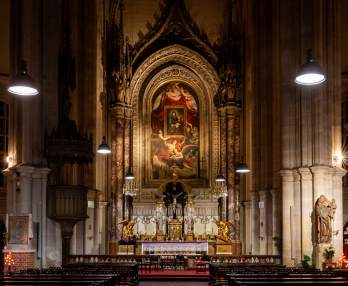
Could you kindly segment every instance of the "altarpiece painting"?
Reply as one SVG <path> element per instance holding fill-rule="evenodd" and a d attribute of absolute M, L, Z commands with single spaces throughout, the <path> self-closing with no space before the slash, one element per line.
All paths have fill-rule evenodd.
<path fill-rule="evenodd" d="M 172 81 L 163 85 L 157 90 L 152 98 L 151 119 L 151 155 L 152 179 L 168 179 L 173 177 L 174 175 L 182 179 L 192 179 L 199 178 L 199 154 L 200 150 L 199 139 L 199 110 L 197 102 L 197 97 L 194 90 L 187 84 L 182 82 Z"/>

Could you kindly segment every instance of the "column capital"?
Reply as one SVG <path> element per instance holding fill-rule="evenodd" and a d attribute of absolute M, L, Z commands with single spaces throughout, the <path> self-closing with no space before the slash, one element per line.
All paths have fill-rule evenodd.
<path fill-rule="evenodd" d="M 271 189 L 270 192 L 271 196 L 274 198 L 278 197 L 280 191 L 277 189 Z"/>
<path fill-rule="evenodd" d="M 251 206 L 251 201 L 242 201 L 241 204 L 243 206 L 246 208 L 250 208 Z"/>
<path fill-rule="evenodd" d="M 35 167 L 28 165 L 20 165 L 18 166 L 17 166 L 15 170 L 18 172 L 19 172 L 21 177 L 31 177 L 32 173 L 35 171 Z"/>
<path fill-rule="evenodd" d="M 109 204 L 109 202 L 105 201 L 99 201 L 97 202 L 96 202 L 98 207 L 100 208 L 104 208 L 108 206 Z"/>
<path fill-rule="evenodd" d="M 331 171 L 333 176 L 336 177 L 341 178 L 348 172 L 342 168 L 338 167 L 333 167 Z"/>
<path fill-rule="evenodd" d="M 314 165 L 316 166 L 311 166 L 310 169 L 314 175 L 322 175 L 329 172 L 332 168 L 333 167 L 322 165 Z"/>
<path fill-rule="evenodd" d="M 268 189 L 264 190 L 260 190 L 258 191 L 260 199 L 262 198 L 263 199 L 267 198 L 266 197 L 270 192 L 270 190 L 266 190 Z"/>
<path fill-rule="evenodd" d="M 280 170 L 280 174 L 282 178 L 283 181 L 289 182 L 293 182 L 295 181 L 295 177 L 296 173 L 294 170 L 290 169 L 282 169 L 284 170 Z"/>
<path fill-rule="evenodd" d="M 254 200 L 258 199 L 259 195 L 260 194 L 256 191 L 252 191 L 251 193 L 250 191 L 250 197 L 253 201 Z"/>
<path fill-rule="evenodd" d="M 299 169 L 298 167 L 298 172 L 300 175 L 302 180 L 304 180 L 308 181 L 312 180 L 312 173 L 310 168 L 306 167 L 300 167 Z"/>

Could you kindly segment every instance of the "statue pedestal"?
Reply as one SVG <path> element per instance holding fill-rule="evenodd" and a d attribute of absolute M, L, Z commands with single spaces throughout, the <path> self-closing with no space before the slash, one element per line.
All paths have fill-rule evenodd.
<path fill-rule="evenodd" d="M 325 243 L 314 246 L 314 249 L 313 262 L 316 268 L 322 270 L 323 266 L 323 261 L 324 263 L 325 259 L 323 256 L 323 253 L 325 249 L 330 247 L 330 244 L 323 244 Z"/>
<path fill-rule="evenodd" d="M 241 255 L 241 242 L 236 240 L 230 241 L 226 241 L 219 239 L 217 239 L 216 246 L 215 255 L 234 255 L 238 256 Z"/>

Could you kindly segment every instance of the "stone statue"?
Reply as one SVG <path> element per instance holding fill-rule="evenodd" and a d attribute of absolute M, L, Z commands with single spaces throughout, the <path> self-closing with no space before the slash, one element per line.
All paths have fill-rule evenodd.
<path fill-rule="evenodd" d="M 132 238 L 133 236 L 133 231 L 134 223 L 133 221 L 129 221 L 125 220 L 120 223 L 121 224 L 123 224 L 122 231 L 122 239 L 127 240 Z"/>
<path fill-rule="evenodd" d="M 331 243 L 332 237 L 332 221 L 334 217 L 337 206 L 333 198 L 331 202 L 322 194 L 317 200 L 315 204 L 315 229 L 316 241 L 319 245 L 319 243 Z"/>
<path fill-rule="evenodd" d="M 218 228 L 218 234 L 220 239 L 226 242 L 228 242 L 232 239 L 231 238 L 233 231 L 234 226 L 231 222 L 219 221 L 215 220 L 215 222 Z"/>

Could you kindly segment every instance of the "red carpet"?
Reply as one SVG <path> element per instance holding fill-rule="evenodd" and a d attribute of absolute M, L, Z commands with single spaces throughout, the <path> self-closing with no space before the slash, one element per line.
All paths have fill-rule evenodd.
<path fill-rule="evenodd" d="M 143 281 L 148 280 L 170 280 L 191 281 L 208 281 L 209 279 L 209 272 L 208 270 L 204 272 L 198 272 L 195 270 L 174 270 L 154 271 L 152 270 L 151 272 L 147 271 L 139 271 L 139 279 Z"/>

